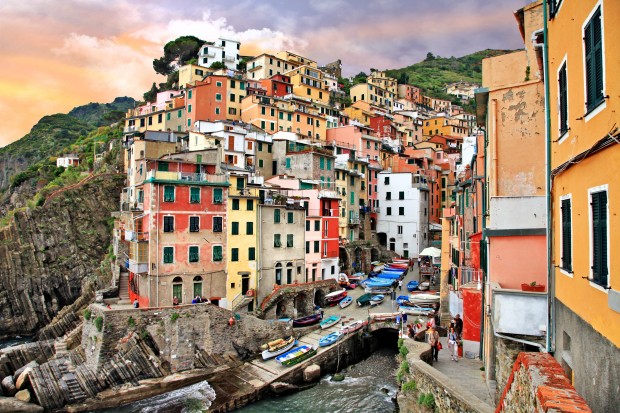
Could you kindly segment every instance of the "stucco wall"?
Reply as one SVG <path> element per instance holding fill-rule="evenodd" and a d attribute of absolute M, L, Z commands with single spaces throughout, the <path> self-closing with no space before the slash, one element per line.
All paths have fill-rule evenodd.
<path fill-rule="evenodd" d="M 543 234 L 539 236 L 516 236 L 494 237 L 490 237 L 490 249 L 489 256 L 490 258 L 489 277 L 493 282 L 499 283 L 502 288 L 513 289 L 521 289 L 521 284 L 533 282 L 543 285 L 547 285 L 546 242 L 546 238 Z"/>

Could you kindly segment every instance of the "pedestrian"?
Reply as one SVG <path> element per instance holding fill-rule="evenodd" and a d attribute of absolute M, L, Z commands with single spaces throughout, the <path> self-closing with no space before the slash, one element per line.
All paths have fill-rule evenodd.
<path fill-rule="evenodd" d="M 451 359 L 452 360 L 456 362 L 458 362 L 458 336 L 454 328 L 455 327 L 450 326 L 447 336 L 448 340 L 448 347 L 450 351 Z"/>
<path fill-rule="evenodd" d="M 406 324 L 407 322 L 407 314 L 405 313 L 403 313 L 402 316 L 403 323 Z"/>
<path fill-rule="evenodd" d="M 410 338 L 414 338 L 415 334 L 415 332 L 414 328 L 410 323 L 408 326 L 407 324 L 407 329 L 409 339 Z"/>
<path fill-rule="evenodd" d="M 420 256 L 417 258 L 418 263 L 418 267 L 421 268 L 421 260 L 422 260 Z"/>
<path fill-rule="evenodd" d="M 173 305 L 175 306 L 179 305 L 179 301 L 177 297 L 175 295 L 173 298 Z"/>
<path fill-rule="evenodd" d="M 460 314 L 456 314 L 455 319 L 455 331 L 457 334 L 459 339 L 461 339 L 463 327 L 463 321 L 460 316 Z"/>
<path fill-rule="evenodd" d="M 436 330 L 434 326 L 432 326 L 429 330 L 428 339 L 428 343 L 430 344 L 432 351 L 432 358 L 436 361 L 438 361 L 438 355 L 440 348 L 440 343 L 439 334 Z"/>
<path fill-rule="evenodd" d="M 399 291 L 402 291 L 402 280 L 400 280 L 399 279 L 398 284 Z"/>
<path fill-rule="evenodd" d="M 133 303 L 133 307 L 135 308 L 139 308 L 139 303 L 138 299 L 135 299 Z"/>
<path fill-rule="evenodd" d="M 428 319 L 426 325 L 427 328 L 430 332 L 430 329 L 435 327 L 435 320 L 433 312 L 428 314 Z"/>

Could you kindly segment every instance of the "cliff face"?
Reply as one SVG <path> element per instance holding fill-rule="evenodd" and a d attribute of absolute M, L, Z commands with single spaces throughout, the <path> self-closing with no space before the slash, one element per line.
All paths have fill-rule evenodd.
<path fill-rule="evenodd" d="M 62 307 L 75 301 L 81 294 L 84 281 L 89 277 L 96 277 L 96 272 L 107 251 L 111 236 L 111 230 L 108 224 L 111 212 L 116 210 L 124 180 L 124 176 L 105 174 L 59 195 L 41 207 L 24 211 L 17 211 L 8 227 L 0 228 L 0 335 L 33 334 L 52 319 Z"/>

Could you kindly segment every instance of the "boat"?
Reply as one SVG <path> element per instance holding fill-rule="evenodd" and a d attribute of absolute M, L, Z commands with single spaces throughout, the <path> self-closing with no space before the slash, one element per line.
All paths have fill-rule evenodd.
<path fill-rule="evenodd" d="M 429 289 L 430 287 L 430 282 L 426 281 L 423 282 L 418 284 L 418 290 L 423 291 L 425 291 Z"/>
<path fill-rule="evenodd" d="M 321 347 L 325 347 L 329 346 L 333 344 L 340 339 L 343 335 L 340 331 L 336 331 L 324 336 L 320 339 L 319 340 L 319 346 Z"/>
<path fill-rule="evenodd" d="M 407 288 L 409 292 L 413 291 L 417 289 L 419 285 L 419 282 L 417 281 L 410 281 L 409 283 L 408 281 Z"/>
<path fill-rule="evenodd" d="M 366 282 L 362 284 L 366 287 L 391 287 L 395 281 L 394 279 L 377 278 L 366 281 Z"/>
<path fill-rule="evenodd" d="M 352 275 L 348 276 L 349 281 L 361 281 L 365 276 L 366 275 L 362 272 L 359 272 Z"/>
<path fill-rule="evenodd" d="M 350 296 L 348 296 L 339 302 L 339 306 L 342 308 L 344 308 L 348 306 L 353 302 L 353 298 Z"/>
<path fill-rule="evenodd" d="M 398 305 L 413 305 L 413 304 L 409 302 L 409 296 L 401 295 L 399 296 L 398 296 L 396 300 Z"/>
<path fill-rule="evenodd" d="M 347 334 L 358 330 L 364 327 L 367 323 L 366 321 L 358 320 L 343 326 L 339 331 L 343 334 Z"/>
<path fill-rule="evenodd" d="M 325 329 L 330 327 L 334 325 L 340 321 L 341 317 L 340 315 L 333 315 L 329 317 L 320 322 L 320 325 L 321 329 Z"/>
<path fill-rule="evenodd" d="M 356 301 L 357 305 L 361 307 L 366 305 L 369 304 L 372 297 L 372 294 L 370 293 L 366 293 L 359 297 Z"/>
<path fill-rule="evenodd" d="M 393 263 L 388 263 L 390 264 L 385 264 L 384 269 L 389 269 L 387 268 L 396 269 L 408 270 L 408 268 L 409 268 L 407 264 Z"/>
<path fill-rule="evenodd" d="M 381 294 L 376 294 L 378 295 L 373 295 L 370 300 L 370 305 L 372 306 L 381 304 L 384 300 L 385 299 L 385 295 Z"/>
<path fill-rule="evenodd" d="M 377 272 L 383 270 L 384 266 L 384 264 L 378 261 L 373 261 L 375 262 L 371 262 L 371 270 Z"/>
<path fill-rule="evenodd" d="M 293 320 L 293 327 L 303 327 L 315 324 L 321 321 L 322 319 L 322 315 L 321 313 L 318 313 L 307 316 L 296 319 Z"/>
<path fill-rule="evenodd" d="M 347 296 L 347 292 L 345 289 L 341 289 L 343 290 L 335 291 L 330 293 L 325 296 L 326 303 L 329 305 L 334 305 L 336 304 L 345 297 Z"/>
<path fill-rule="evenodd" d="M 411 315 L 427 315 L 433 312 L 433 308 L 425 307 L 421 307 L 413 305 L 412 306 L 406 305 L 400 305 L 399 307 L 400 311 L 406 314 Z"/>
<path fill-rule="evenodd" d="M 309 346 L 304 345 L 304 346 L 297 347 L 277 357 L 276 356 L 276 361 L 285 366 L 290 366 L 294 365 L 315 355 L 318 348 Z"/>
<path fill-rule="evenodd" d="M 388 321 L 396 320 L 397 317 L 401 316 L 401 312 L 395 312 L 393 313 L 370 313 L 370 317 L 371 317 L 373 321 L 381 322 Z"/>
<path fill-rule="evenodd" d="M 405 258 L 398 259 L 400 258 L 396 258 L 392 259 L 392 262 L 395 263 L 405 264 L 409 265 L 410 261 L 409 259 L 403 259 Z"/>
<path fill-rule="evenodd" d="M 392 290 L 391 287 L 366 287 L 365 290 L 366 293 L 379 294 L 390 294 Z"/>
<path fill-rule="evenodd" d="M 402 273 L 392 272 L 381 272 L 379 276 L 382 279 L 389 279 L 393 281 L 401 278 Z"/>
<path fill-rule="evenodd" d="M 281 339 L 275 340 L 261 346 L 263 350 L 262 355 L 263 360 L 267 360 L 271 358 L 275 357 L 288 351 L 294 346 L 296 342 L 295 338 L 292 336 L 286 339 Z"/>
<path fill-rule="evenodd" d="M 357 284 L 355 283 L 349 283 L 343 288 L 348 289 L 352 290 L 356 288 L 357 286 Z"/>
<path fill-rule="evenodd" d="M 410 302 L 417 305 L 424 304 L 431 304 L 438 303 L 440 299 L 439 295 L 423 293 L 418 293 L 420 294 L 411 294 L 409 298 L 409 302 Z"/>

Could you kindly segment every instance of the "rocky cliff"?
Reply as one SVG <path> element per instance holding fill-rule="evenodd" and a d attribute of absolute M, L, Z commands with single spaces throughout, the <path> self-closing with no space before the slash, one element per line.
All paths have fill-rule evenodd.
<path fill-rule="evenodd" d="M 96 278 L 98 269 L 107 252 L 111 236 L 111 226 L 110 213 L 117 209 L 120 192 L 123 186 L 124 175 L 104 174 L 60 194 L 41 207 L 16 211 L 8 226 L 0 229 L 0 335 L 6 336 L 35 334 L 40 328 L 50 322 L 60 309 L 76 300 L 82 293 L 86 280 Z"/>

